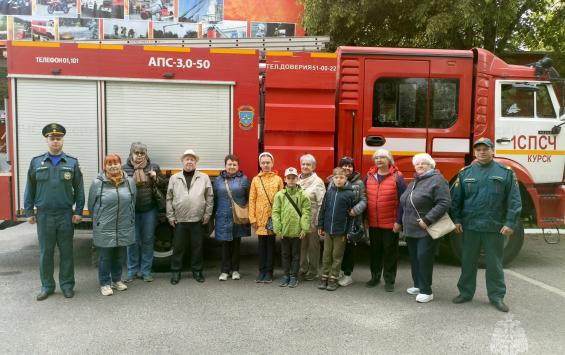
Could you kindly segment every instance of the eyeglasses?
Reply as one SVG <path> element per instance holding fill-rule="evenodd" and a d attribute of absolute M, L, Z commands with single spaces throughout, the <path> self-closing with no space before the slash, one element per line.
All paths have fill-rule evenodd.
<path fill-rule="evenodd" d="M 144 156 L 147 154 L 144 152 L 134 152 L 135 155 Z"/>

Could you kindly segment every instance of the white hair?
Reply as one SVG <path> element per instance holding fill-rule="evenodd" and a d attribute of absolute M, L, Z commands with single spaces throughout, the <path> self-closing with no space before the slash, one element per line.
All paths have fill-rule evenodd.
<path fill-rule="evenodd" d="M 300 157 L 300 162 L 301 164 L 305 162 L 311 163 L 314 168 L 315 168 L 317 163 L 315 158 L 313 155 L 309 154 L 305 154 Z"/>
<path fill-rule="evenodd" d="M 384 157 L 388 160 L 390 165 L 392 165 L 394 164 L 394 160 L 392 154 L 386 149 L 378 149 L 373 153 L 372 157 L 373 161 L 376 157 Z"/>
<path fill-rule="evenodd" d="M 426 153 L 419 153 L 414 156 L 412 160 L 413 165 L 415 166 L 417 162 L 422 160 L 428 163 L 431 167 L 431 168 L 435 168 L 436 164 L 435 160 L 428 154 Z"/>

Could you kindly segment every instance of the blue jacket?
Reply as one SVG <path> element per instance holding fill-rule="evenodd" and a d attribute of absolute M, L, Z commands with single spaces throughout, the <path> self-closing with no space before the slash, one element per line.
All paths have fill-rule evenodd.
<path fill-rule="evenodd" d="M 74 215 L 82 215 L 85 202 L 84 186 L 82 173 L 80 169 L 78 159 L 64 153 L 62 153 L 61 160 L 56 166 L 52 165 L 51 159 L 47 153 L 32 158 L 28 171 L 24 197 L 24 205 L 26 218 L 33 215 L 34 205 L 39 210 L 43 209 L 48 210 L 71 210 L 75 204 Z"/>
<path fill-rule="evenodd" d="M 239 170 L 234 177 L 230 177 L 225 170 L 213 181 L 215 220 L 215 239 L 222 241 L 230 241 L 237 238 L 251 235 L 250 224 L 243 225 L 233 224 L 232 206 L 226 188 L 224 181 L 227 179 L 233 198 L 240 206 L 244 206 L 248 204 L 248 200 L 250 185 L 248 178 Z"/>
<path fill-rule="evenodd" d="M 352 218 L 349 217 L 349 212 L 355 205 L 355 193 L 351 185 L 348 181 L 345 186 L 339 188 L 332 184 L 328 188 L 323 200 L 318 217 L 318 228 L 320 228 L 328 234 L 333 236 L 340 235 L 338 236 L 346 235 Z"/>

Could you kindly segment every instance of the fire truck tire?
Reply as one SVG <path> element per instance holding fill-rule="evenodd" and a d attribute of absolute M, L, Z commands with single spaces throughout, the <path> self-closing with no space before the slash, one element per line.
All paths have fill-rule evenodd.
<path fill-rule="evenodd" d="M 523 245 L 524 239 L 524 228 L 521 221 L 511 237 L 506 237 L 504 248 L 503 264 L 506 268 L 516 257 L 519 253 Z M 461 235 L 453 233 L 449 237 L 449 241 L 451 248 L 452 253 L 456 258 L 461 263 L 461 257 L 462 239 Z M 485 258 L 482 250 L 479 260 L 479 267 L 485 268 Z"/>
<path fill-rule="evenodd" d="M 153 268 L 158 269 L 166 269 L 170 268 L 170 261 L 173 251 L 173 240 L 174 230 L 166 220 L 160 222 L 157 226 L 155 232 L 154 251 Z"/>

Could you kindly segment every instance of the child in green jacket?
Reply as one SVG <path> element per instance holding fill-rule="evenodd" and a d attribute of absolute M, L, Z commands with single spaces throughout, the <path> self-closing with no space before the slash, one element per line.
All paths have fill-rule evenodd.
<path fill-rule="evenodd" d="M 294 167 L 288 167 L 285 172 L 286 187 L 275 195 L 272 211 L 272 218 L 274 231 L 276 235 L 282 237 L 282 264 L 284 273 L 280 281 L 279 286 L 284 287 L 288 286 L 293 288 L 298 285 L 298 277 L 300 259 L 301 241 L 307 234 L 310 229 L 310 215 L 311 203 L 308 194 L 298 186 L 298 172 Z"/>

